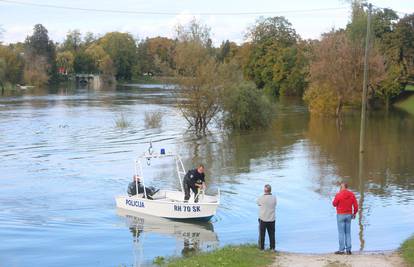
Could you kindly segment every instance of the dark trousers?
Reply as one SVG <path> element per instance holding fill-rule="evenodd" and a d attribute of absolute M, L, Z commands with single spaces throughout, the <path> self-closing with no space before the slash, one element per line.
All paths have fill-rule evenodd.
<path fill-rule="evenodd" d="M 275 248 L 275 221 L 270 222 L 266 222 L 259 219 L 259 247 L 262 251 L 264 249 L 265 239 L 265 235 L 266 229 L 268 234 L 270 243 L 270 249 L 274 250 Z"/>
<path fill-rule="evenodd" d="M 190 197 L 190 188 L 192 192 L 193 190 L 194 195 L 196 196 L 198 192 L 198 190 L 194 183 L 193 184 L 190 180 L 184 179 L 183 184 L 185 196 L 184 201 L 188 201 Z M 198 202 L 198 199 L 193 200 L 196 202 Z"/>

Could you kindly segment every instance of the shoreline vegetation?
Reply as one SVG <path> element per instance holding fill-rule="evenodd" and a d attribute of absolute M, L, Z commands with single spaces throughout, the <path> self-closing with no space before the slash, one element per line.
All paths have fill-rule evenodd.
<path fill-rule="evenodd" d="M 242 130 L 267 127 L 274 112 L 270 104 L 272 99 L 279 96 L 296 96 L 304 99 L 312 115 L 333 117 L 340 120 L 342 114 L 352 109 L 360 109 L 363 77 L 363 63 L 368 11 L 363 1 L 350 1 L 351 16 L 346 25 L 321 34 L 319 38 L 305 39 L 298 34 L 292 24 L 283 16 L 257 18 L 247 29 L 244 40 L 239 43 L 224 39 L 220 45 L 214 45 L 210 27 L 195 18 L 185 25 L 176 25 L 174 38 L 160 36 L 140 39 L 127 32 L 110 32 L 100 35 L 90 32 L 82 33 L 76 29 L 68 31 L 65 39 L 59 43 L 50 39 L 48 30 L 41 24 L 34 25 L 33 31 L 21 42 L 5 44 L 0 41 L 0 88 L 7 84 L 40 87 L 66 81 L 79 73 L 101 75 L 103 81 L 111 82 L 115 79 L 119 84 L 132 82 L 173 83 L 181 89 L 176 92 L 176 106 L 196 134 L 205 134 L 209 124 L 223 118 L 223 125 L 228 129 Z M 371 49 L 368 61 L 370 73 L 369 80 L 368 109 L 388 109 L 414 82 L 414 52 L 412 48 L 414 13 L 401 16 L 392 9 L 375 7 L 372 11 L 372 24 Z M 8 29 L 0 29 L 0 33 Z"/>
<path fill-rule="evenodd" d="M 206 252 L 203 252 L 184 257 L 170 257 L 172 258 L 157 257 L 153 260 L 153 264 L 160 266 L 166 266 L 170 267 L 181 266 L 197 266 L 214 267 L 218 266 L 239 267 L 239 266 L 246 267 L 274 266 L 277 267 L 303 266 L 342 267 L 364 266 L 381 267 L 385 267 L 389 266 L 400 267 L 414 267 L 414 235 L 402 244 L 400 248 L 394 251 L 386 251 L 355 253 L 350 256 L 346 255 L 324 254 L 300 253 L 278 252 L 273 252 L 269 250 L 260 251 L 256 244 L 233 245 L 227 246 Z"/>
<path fill-rule="evenodd" d="M 236 245 L 227 246 L 207 252 L 203 252 L 192 255 L 188 257 L 176 257 L 165 259 L 162 257 L 158 257 L 154 259 L 153 264 L 160 266 L 176 267 L 214 266 L 244 267 L 255 266 L 259 267 L 264 266 L 269 266 L 273 263 L 276 253 L 268 250 L 262 251 L 257 248 L 257 245 L 252 244 Z"/>
<path fill-rule="evenodd" d="M 411 237 L 404 242 L 401 246 L 400 250 L 407 266 L 412 267 L 414 267 L 414 235 L 411 236 Z"/>

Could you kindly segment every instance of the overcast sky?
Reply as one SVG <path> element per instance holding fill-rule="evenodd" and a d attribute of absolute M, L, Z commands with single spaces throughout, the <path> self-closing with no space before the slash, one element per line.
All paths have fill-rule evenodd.
<path fill-rule="evenodd" d="M 304 38 L 319 38 L 320 34 L 329 30 L 333 27 L 338 28 L 345 26 L 349 18 L 350 10 L 348 1 L 342 0 L 292 0 L 288 1 L 274 0 L 203 0 L 199 1 L 191 0 L 118 0 L 114 1 L 104 0 L 52 0 L 16 0 L 11 2 L 0 0 L 0 25 L 4 31 L 2 39 L 6 43 L 22 41 L 32 32 L 33 25 L 41 22 L 49 31 L 49 35 L 53 40 L 61 42 L 69 30 L 78 29 L 83 33 L 89 31 L 101 34 L 112 31 L 130 32 L 133 36 L 140 38 L 160 36 L 174 37 L 174 26 L 180 23 L 185 23 L 195 17 L 211 27 L 213 40 L 216 45 L 227 39 L 240 43 L 243 39 L 244 33 L 247 27 L 253 24 L 260 15 L 219 15 L 215 14 L 199 15 L 203 13 L 272 12 L 262 15 L 267 16 L 283 15 L 291 22 L 298 33 Z M 15 2 L 42 4 L 90 9 L 118 10 L 146 12 L 165 12 L 174 14 L 163 15 L 123 14 L 60 9 L 48 7 L 39 7 L 20 4 Z M 372 4 L 383 7 L 388 7 L 403 13 L 414 13 L 414 1 L 410 0 L 374 0 Z M 321 11 L 315 9 L 330 9 Z"/>

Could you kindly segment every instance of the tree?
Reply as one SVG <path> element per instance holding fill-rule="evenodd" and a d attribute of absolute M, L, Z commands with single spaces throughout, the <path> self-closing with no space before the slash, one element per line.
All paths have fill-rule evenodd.
<path fill-rule="evenodd" d="M 171 39 L 163 37 L 156 37 L 154 38 L 149 38 L 145 40 L 146 46 L 139 46 L 138 50 L 146 49 L 146 51 L 139 52 L 139 60 L 142 64 L 143 58 L 142 54 L 144 54 L 144 62 L 147 60 L 152 60 L 152 64 L 155 72 L 160 75 L 170 75 L 175 67 L 174 58 L 175 48 L 176 42 Z"/>
<path fill-rule="evenodd" d="M 90 32 L 86 32 L 84 36 L 83 41 L 84 45 L 87 47 L 93 43 L 97 40 L 97 37 L 93 34 L 95 33 Z"/>
<path fill-rule="evenodd" d="M 273 18 L 259 19 L 253 27 L 249 29 L 247 36 L 251 41 L 251 48 L 248 61 L 245 67 L 245 72 L 248 78 L 252 80 L 260 88 L 264 88 L 274 94 L 291 95 L 301 95 L 306 85 L 305 77 L 307 72 L 306 65 L 307 63 L 301 46 L 298 45 L 299 38 L 292 26 L 284 17 L 271 17 Z"/>
<path fill-rule="evenodd" d="M 364 50 L 357 44 L 350 39 L 345 31 L 342 30 L 338 31 L 333 31 L 324 35 L 321 41 L 315 45 L 313 59 L 310 66 L 310 86 L 305 93 L 304 98 L 309 105 L 311 113 L 333 115 L 337 117 L 341 116 L 343 106 L 347 104 L 350 105 L 360 103 L 363 75 L 363 63 Z M 375 47 L 370 51 L 369 64 L 370 73 L 369 78 L 369 87 L 373 89 L 379 86 L 384 78 L 385 70 L 383 58 Z M 336 105 L 332 105 L 333 101 Z"/>
<path fill-rule="evenodd" d="M 197 134 L 205 133 L 209 124 L 219 111 L 219 99 L 221 91 L 220 81 L 214 78 L 217 74 L 217 64 L 214 58 L 209 53 L 208 45 L 209 33 L 209 28 L 201 24 L 193 19 L 189 24 L 177 26 L 177 38 L 179 41 L 176 48 L 175 59 L 176 66 L 175 75 L 176 81 L 179 86 L 177 90 L 177 104 L 180 111 L 191 127 L 195 130 Z"/>
<path fill-rule="evenodd" d="M 72 52 L 68 51 L 63 51 L 65 52 L 61 52 L 57 53 L 56 60 L 57 67 L 59 68 L 59 73 L 67 75 L 73 73 L 74 69 L 74 56 Z"/>
<path fill-rule="evenodd" d="M 73 52 L 77 52 L 79 50 L 82 43 L 82 39 L 80 31 L 76 29 L 76 30 L 69 31 L 66 36 L 66 38 L 63 43 L 63 49 L 66 50 Z"/>
<path fill-rule="evenodd" d="M 48 75 L 47 71 L 50 67 L 48 63 L 46 58 L 43 56 L 38 55 L 34 54 L 28 54 L 30 55 L 26 55 L 26 62 L 24 72 L 24 81 L 27 85 L 28 84 L 41 87 L 48 83 L 49 79 L 49 75 Z M 26 63 L 29 62 L 31 63 Z"/>
<path fill-rule="evenodd" d="M 113 64 L 113 63 L 110 57 L 104 50 L 101 45 L 95 44 L 90 45 L 85 51 L 86 56 L 87 55 L 93 60 L 95 68 L 96 69 L 107 78 L 110 78 L 115 75 L 115 70 Z"/>
<path fill-rule="evenodd" d="M 74 72 L 77 73 L 89 74 L 93 73 L 98 73 L 99 71 L 94 59 L 91 55 L 83 51 L 79 51 L 81 52 L 76 53 L 74 59 Z"/>
<path fill-rule="evenodd" d="M 4 93 L 4 88 L 6 81 L 5 79 L 6 75 L 5 77 L 6 69 L 6 63 L 4 59 L 0 57 L 0 86 L 2 94 Z"/>
<path fill-rule="evenodd" d="M 49 61 L 54 59 L 53 57 L 55 53 L 55 47 L 52 41 L 50 39 L 49 41 L 48 33 L 47 29 L 42 25 L 37 23 L 34 27 L 32 35 L 27 37 L 26 40 L 26 47 L 28 51 L 25 52 L 27 52 L 41 56 L 43 56 L 49 60 Z"/>
<path fill-rule="evenodd" d="M 135 71 L 135 75 L 138 76 L 149 73 L 154 74 L 160 74 L 161 70 L 155 66 L 155 58 L 159 59 L 155 53 L 151 53 L 149 46 L 150 46 L 149 41 L 148 39 L 141 41 L 138 45 L 137 50 L 137 54 L 138 60 Z"/>
<path fill-rule="evenodd" d="M 136 43 L 134 39 L 130 34 L 126 33 L 115 32 L 111 32 L 104 35 L 98 42 L 110 57 L 114 64 L 116 72 L 116 79 L 130 80 L 132 77 L 132 70 L 137 61 L 137 48 Z"/>
<path fill-rule="evenodd" d="M 0 45 L 2 42 L 4 30 L 0 25 Z"/>
<path fill-rule="evenodd" d="M 235 43 L 228 40 L 224 41 L 226 42 L 222 42 L 222 43 L 217 54 L 217 60 L 222 63 L 229 63 L 236 55 L 239 49 L 238 45 Z"/>
<path fill-rule="evenodd" d="M 30 73 L 23 75 L 26 77 L 25 80 L 38 85 L 44 85 L 45 81 L 48 82 L 54 79 L 57 74 L 56 67 L 56 58 L 55 46 L 53 42 L 49 39 L 47 30 L 42 24 L 38 24 L 34 26 L 32 35 L 27 37 L 25 43 L 25 56 L 26 66 L 25 71 L 29 71 Z M 34 81 L 38 77 L 40 81 Z M 34 66 L 35 64 L 39 64 L 38 66 Z"/>
<path fill-rule="evenodd" d="M 21 83 L 23 75 L 24 61 L 24 60 L 20 53 L 14 49 L 10 46 L 4 46 L 0 45 L 0 57 L 3 61 L 4 67 L 3 65 L 3 70 L 4 74 L 3 83 L 8 82 L 14 84 Z"/>
<path fill-rule="evenodd" d="M 272 109 L 270 101 L 266 97 L 260 89 L 259 91 L 253 82 L 240 82 L 239 83 L 233 84 L 229 87 L 225 88 L 222 101 L 224 114 L 223 116 L 225 124 L 229 126 L 233 129 L 244 130 L 255 128 L 265 128 L 269 126 L 272 118 Z"/>
<path fill-rule="evenodd" d="M 407 15 L 399 20 L 395 27 L 396 40 L 395 40 L 399 48 L 399 59 L 403 66 L 403 70 L 405 78 L 405 84 L 409 80 L 414 80 L 414 14 Z"/>

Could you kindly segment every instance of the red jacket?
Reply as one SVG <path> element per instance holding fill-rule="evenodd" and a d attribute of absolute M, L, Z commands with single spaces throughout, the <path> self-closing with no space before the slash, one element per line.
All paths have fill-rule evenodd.
<path fill-rule="evenodd" d="M 333 201 L 333 205 L 337 210 L 337 214 L 356 214 L 358 211 L 358 204 L 354 194 L 350 191 L 345 189 L 337 193 L 334 200 Z M 353 210 L 352 212 L 352 208 L 353 206 Z"/>

